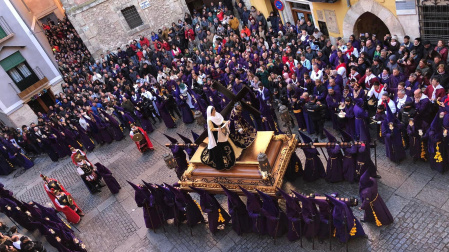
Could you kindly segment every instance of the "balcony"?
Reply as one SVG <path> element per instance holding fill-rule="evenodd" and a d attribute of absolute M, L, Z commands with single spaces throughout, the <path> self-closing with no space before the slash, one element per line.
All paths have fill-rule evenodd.
<path fill-rule="evenodd" d="M 27 101 L 31 99 L 31 97 L 38 93 L 43 89 L 47 87 L 49 88 L 49 80 L 43 74 L 39 67 L 35 67 L 37 68 L 33 69 L 36 79 L 35 77 L 32 81 L 33 83 L 24 90 L 19 93 L 18 92 L 18 96 L 24 101 Z"/>
<path fill-rule="evenodd" d="M 0 26 L 2 30 L 3 30 L 5 34 L 6 32 L 6 36 L 0 39 L 0 44 L 1 44 L 6 41 L 13 37 L 14 37 L 14 33 L 5 20 L 3 16 L 0 16 Z"/>

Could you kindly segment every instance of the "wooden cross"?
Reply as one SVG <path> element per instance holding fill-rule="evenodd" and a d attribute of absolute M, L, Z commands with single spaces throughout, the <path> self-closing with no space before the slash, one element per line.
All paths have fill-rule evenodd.
<path fill-rule="evenodd" d="M 225 96 L 231 100 L 228 104 L 220 113 L 224 117 L 226 117 L 232 110 L 235 104 L 235 103 L 240 101 L 245 97 L 247 93 L 251 91 L 250 88 L 245 85 L 238 93 L 239 94 L 235 95 L 229 90 L 224 86 L 217 82 L 214 82 L 212 85 L 213 88 L 217 90 Z M 254 115 L 260 116 L 261 115 L 260 111 L 256 109 L 250 105 L 244 102 L 241 102 L 242 108 Z M 204 130 L 202 134 L 199 136 L 195 142 L 195 144 L 199 144 L 202 143 L 207 136 L 208 134 L 207 130 Z"/>

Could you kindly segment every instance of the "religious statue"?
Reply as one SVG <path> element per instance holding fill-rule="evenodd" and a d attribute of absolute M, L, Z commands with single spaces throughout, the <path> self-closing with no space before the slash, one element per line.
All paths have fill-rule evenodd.
<path fill-rule="evenodd" d="M 248 148 L 254 141 L 256 137 L 257 132 L 255 128 L 249 123 L 245 119 L 242 115 L 242 106 L 240 102 L 237 102 L 234 107 L 231 113 L 230 118 L 230 134 L 229 136 L 237 147 L 244 149 Z"/>
<path fill-rule="evenodd" d="M 215 110 L 214 106 L 209 106 L 207 109 L 207 122 L 208 142 L 208 146 L 203 151 L 201 155 L 201 159 L 202 163 L 212 167 L 218 170 L 228 170 L 234 166 L 236 159 L 239 155 L 236 155 L 236 150 L 237 148 L 234 144 L 229 138 L 229 126 L 230 122 L 224 120 L 223 116 Z"/>

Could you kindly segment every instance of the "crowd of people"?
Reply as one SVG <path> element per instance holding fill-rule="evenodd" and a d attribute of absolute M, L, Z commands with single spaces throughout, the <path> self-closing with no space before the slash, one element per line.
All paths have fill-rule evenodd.
<path fill-rule="evenodd" d="M 377 124 L 376 138 L 387 145 L 386 156 L 396 163 L 405 158 L 405 149 L 409 148 L 413 160 L 428 160 L 433 168 L 443 172 L 448 168 L 442 160 L 447 156 L 448 102 L 449 78 L 446 65 L 448 50 L 442 40 L 434 47 L 427 41 L 406 36 L 400 44 L 398 36 L 388 34 L 382 38 L 365 32 L 357 38 L 352 34 L 347 41 L 338 37 L 335 45 L 311 23 L 300 19 L 296 24 L 282 23 L 278 14 L 272 13 L 267 18 L 252 6 L 249 11 L 241 1 L 234 6 L 224 4 L 206 6 L 200 11 L 185 15 L 184 19 L 149 34 L 149 39 L 143 35 L 117 51 L 108 50 L 95 61 L 68 19 L 46 25 L 45 30 L 64 79 L 63 92 L 56 94 L 56 104 L 45 113 L 38 113 L 38 122 L 17 130 L 6 128 L 1 142 L 9 149 L 1 154 L 13 165 L 22 166 L 25 160 L 14 153 L 47 154 L 55 161 L 71 154 L 68 145 L 90 151 L 97 145 L 123 139 L 123 130 L 136 122 L 149 134 L 161 121 L 169 128 L 174 128 L 178 119 L 185 123 L 194 122 L 194 111 L 200 111 L 205 119 L 207 106 L 212 104 L 218 113 L 229 103 L 230 99 L 214 88 L 213 83 L 218 82 L 236 94 L 246 85 L 253 90 L 242 99 L 263 112 L 260 118 L 246 116 L 257 129 L 278 131 L 276 124 L 265 121 L 277 121 L 275 110 L 280 104 L 288 106 L 299 130 L 324 139 L 323 126 L 326 119 L 331 118 L 333 128 L 346 130 L 355 140 L 371 141 L 370 124 Z"/>
<path fill-rule="evenodd" d="M 307 161 L 319 158 L 314 150 L 304 150 L 307 158 L 303 176 L 308 182 L 324 176 L 330 183 L 345 180 L 356 182 L 367 169 L 372 177 L 377 177 L 375 168 L 360 168 L 358 164 L 369 158 L 369 143 L 376 139 L 386 145 L 386 156 L 394 162 L 399 162 L 405 158 L 407 148 L 414 161 L 428 161 L 431 168 L 443 172 L 448 169 L 449 141 L 447 134 L 449 127 L 449 76 L 447 72 L 448 48 L 441 39 L 435 46 L 418 38 L 403 37 L 401 43 L 396 35 L 388 34 L 381 38 L 369 33 L 351 35 L 348 39 L 338 38 L 334 44 L 310 22 L 300 20 L 296 23 L 282 22 L 278 14 L 273 12 L 267 18 L 252 6 L 248 9 L 240 0 L 233 6 L 227 0 L 224 4 L 206 6 L 181 20 L 150 34 L 143 34 L 122 48 L 108 50 L 96 59 L 92 56 L 69 20 L 65 18 L 57 23 L 50 22 L 44 28 L 64 80 L 61 93 L 55 95 L 56 103 L 45 113 L 38 112 L 38 122 L 15 129 L 4 127 L 0 150 L 1 174 L 9 174 L 14 166 L 32 167 L 32 162 L 25 154 L 32 156 L 46 154 L 54 161 L 71 155 L 70 147 L 92 151 L 96 146 L 122 140 L 126 129 L 140 125 L 145 132 L 150 133 L 162 123 L 168 128 L 175 128 L 180 121 L 187 124 L 193 123 L 198 115 L 206 118 L 208 106 L 213 106 L 217 112 L 221 112 L 231 100 L 216 88 L 221 84 L 235 95 L 246 86 L 251 90 L 241 100 L 262 112 L 256 117 L 243 110 L 242 116 L 255 130 L 280 132 L 276 110 L 281 105 L 287 106 L 292 116 L 291 123 L 296 126 L 305 142 L 313 142 L 310 136 L 338 143 L 324 128 L 325 120 L 331 121 L 333 128 L 340 131 L 345 142 L 363 142 L 368 152 L 335 146 L 328 148 L 328 152 L 342 161 L 338 171 L 328 164 L 327 175 L 322 167 L 318 169 Z M 348 162 L 354 169 L 347 172 Z M 144 186 L 134 186 L 139 191 Z"/>
<path fill-rule="evenodd" d="M 75 237 L 74 232 L 58 215 L 58 211 L 53 208 L 49 208 L 32 201 L 27 203 L 19 200 L 13 196 L 12 192 L 4 188 L 3 184 L 0 184 L 0 212 L 7 216 L 12 223 L 19 225 L 22 230 L 25 229 L 29 232 L 33 232 L 37 229 L 44 236 L 50 245 L 63 252 L 74 251 L 86 252 L 85 246 L 80 240 Z M 25 235 L 19 234 L 17 226 L 8 227 L 5 223 L 0 223 L 0 252 L 47 252 L 41 241 L 34 241 Z"/>

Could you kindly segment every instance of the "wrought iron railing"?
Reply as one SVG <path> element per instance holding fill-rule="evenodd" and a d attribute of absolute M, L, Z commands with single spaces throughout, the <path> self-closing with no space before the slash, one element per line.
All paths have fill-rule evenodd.
<path fill-rule="evenodd" d="M 433 44 L 436 44 L 439 39 L 443 40 L 445 45 L 449 38 L 449 0 L 417 0 L 418 4 L 418 9 L 420 29 L 421 37 L 423 41 L 428 40 Z"/>

